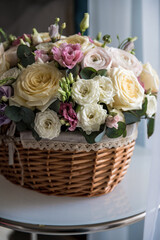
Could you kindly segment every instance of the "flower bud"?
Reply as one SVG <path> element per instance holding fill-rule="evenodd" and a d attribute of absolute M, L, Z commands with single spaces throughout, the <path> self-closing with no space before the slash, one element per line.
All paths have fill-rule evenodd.
<path fill-rule="evenodd" d="M 59 32 L 59 25 L 55 24 L 50 25 L 48 28 L 49 34 L 51 38 L 51 39 L 55 39 L 58 38 Z"/>
<path fill-rule="evenodd" d="M 83 34 L 86 30 L 87 29 L 89 28 L 89 14 L 88 13 L 84 13 L 84 17 L 81 22 L 80 25 L 80 30 L 82 34 L 83 36 Z"/>
<path fill-rule="evenodd" d="M 30 44 L 31 43 L 31 39 L 25 34 L 23 35 L 25 40 L 25 41 L 29 43 Z"/>
<path fill-rule="evenodd" d="M 66 22 L 62 23 L 61 28 L 64 29 L 66 28 L 66 23 L 64 23 Z"/>
<path fill-rule="evenodd" d="M 96 40 L 99 41 L 101 40 L 102 33 L 100 32 L 99 32 L 96 37 Z"/>
<path fill-rule="evenodd" d="M 59 24 L 58 23 L 60 20 L 60 18 L 55 18 L 55 24 Z"/>

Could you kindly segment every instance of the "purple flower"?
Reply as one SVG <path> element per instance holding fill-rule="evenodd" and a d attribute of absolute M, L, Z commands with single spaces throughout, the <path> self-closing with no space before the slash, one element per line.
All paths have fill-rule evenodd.
<path fill-rule="evenodd" d="M 1 86 L 0 89 L 0 101 L 1 99 L 4 100 L 1 98 L 5 97 L 6 100 L 11 97 L 12 92 L 12 88 L 9 86 Z"/>
<path fill-rule="evenodd" d="M 135 47 L 134 46 L 134 42 L 132 41 L 127 42 L 124 46 L 123 49 L 124 50 L 128 52 L 131 52 Z"/>
<path fill-rule="evenodd" d="M 59 25 L 57 24 L 53 24 L 48 27 L 49 34 L 51 38 L 57 38 L 59 34 Z"/>
<path fill-rule="evenodd" d="M 46 54 L 44 50 L 36 50 L 35 52 L 34 50 L 35 56 L 35 61 L 38 62 L 44 63 L 50 60 L 50 57 Z"/>
<path fill-rule="evenodd" d="M 0 127 L 3 125 L 5 125 L 9 123 L 10 123 L 11 120 L 6 117 L 4 113 L 5 109 L 7 105 L 3 103 L 0 103 Z"/>
<path fill-rule="evenodd" d="M 61 44 L 61 46 L 59 48 L 55 47 L 51 48 L 53 49 L 51 50 L 54 56 L 53 57 L 61 66 L 66 67 L 70 69 L 72 69 L 76 64 L 82 60 L 83 56 L 83 54 L 80 48 L 81 48 L 80 44 L 71 44 L 63 43 L 65 44 Z"/>
<path fill-rule="evenodd" d="M 70 131 L 74 131 L 77 125 L 78 121 L 76 112 L 73 110 L 72 105 L 71 103 L 61 103 L 59 112 L 61 116 L 62 115 L 64 118 L 64 119 L 68 121 L 70 125 L 69 130 Z"/>
<path fill-rule="evenodd" d="M 12 42 L 12 46 L 16 46 L 20 44 L 20 39 L 24 40 L 25 41 L 26 41 L 24 33 L 23 35 L 18 37 L 17 39 Z M 26 34 L 26 35 L 31 41 L 31 35 L 30 34 Z"/>

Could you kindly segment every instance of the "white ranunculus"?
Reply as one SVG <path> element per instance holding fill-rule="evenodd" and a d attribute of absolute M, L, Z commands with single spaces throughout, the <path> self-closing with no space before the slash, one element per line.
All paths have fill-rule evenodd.
<path fill-rule="evenodd" d="M 82 65 L 83 69 L 85 67 L 91 67 L 97 70 L 97 71 L 101 69 L 108 69 L 110 68 L 112 63 L 111 58 L 105 49 L 101 47 L 98 47 L 94 48 L 88 51 L 86 55 L 85 54 L 83 61 L 82 60 Z"/>
<path fill-rule="evenodd" d="M 146 115 L 150 118 L 156 113 L 157 109 L 157 101 L 155 96 L 151 95 L 147 95 L 144 97 L 146 97 L 148 101 L 146 114 L 148 114 Z"/>
<path fill-rule="evenodd" d="M 82 107 L 80 111 L 78 111 L 77 116 L 77 117 L 79 121 L 79 127 L 80 127 L 88 134 L 89 134 L 94 131 L 99 131 L 101 123 L 102 124 L 104 124 L 107 116 L 107 111 L 104 109 L 103 109 L 102 105 L 100 105 L 95 103 L 93 104 L 88 104 Z"/>
<path fill-rule="evenodd" d="M 152 67 L 150 63 L 147 63 L 143 65 L 143 70 L 140 76 L 140 80 L 144 83 L 144 87 L 146 91 L 147 90 L 151 89 L 152 92 L 158 92 L 159 88 L 159 78 L 156 72 Z"/>
<path fill-rule="evenodd" d="M 92 79 L 88 80 L 83 79 L 79 79 L 78 81 L 73 83 L 72 90 L 72 97 L 74 101 L 80 105 L 84 105 L 93 103 L 97 103 L 99 100 L 100 93 L 99 90 L 99 84 L 97 80 L 97 82 Z"/>
<path fill-rule="evenodd" d="M 112 62 L 112 67 L 121 67 L 125 69 L 133 71 L 133 72 L 137 77 L 141 74 L 142 70 L 142 65 L 140 61 L 132 54 L 121 49 L 111 47 L 110 49 L 109 47 L 107 51 L 110 56 L 111 56 Z"/>
<path fill-rule="evenodd" d="M 101 76 L 95 76 L 93 80 L 97 81 L 99 84 L 99 88 L 100 94 L 99 101 L 103 103 L 109 104 L 113 102 L 114 101 L 113 98 L 115 94 L 115 92 L 112 81 L 109 77 Z"/>
<path fill-rule="evenodd" d="M 35 127 L 34 128 L 35 130 L 41 138 L 50 139 L 52 139 L 59 136 L 61 128 L 61 124 L 59 119 L 57 113 L 51 110 L 47 110 L 44 112 L 38 112 L 36 115 L 34 123 L 35 123 Z"/>
<path fill-rule="evenodd" d="M 137 109 L 141 109 L 144 97 L 144 90 L 142 86 L 140 84 L 137 78 L 132 71 L 126 70 L 122 68 L 118 67 L 120 68 L 113 68 L 113 69 L 110 73 L 113 83 L 116 93 L 116 94 L 114 97 L 113 107 L 115 108 L 124 110 L 124 111 Z"/>

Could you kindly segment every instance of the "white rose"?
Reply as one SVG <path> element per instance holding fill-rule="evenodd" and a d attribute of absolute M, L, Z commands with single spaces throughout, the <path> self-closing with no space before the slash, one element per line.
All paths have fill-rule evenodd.
<path fill-rule="evenodd" d="M 107 50 L 108 54 L 111 56 L 112 62 L 112 67 L 123 67 L 125 69 L 133 71 L 136 76 L 139 76 L 141 74 L 142 70 L 142 65 L 140 61 L 132 54 L 126 51 L 121 49 L 115 48 L 112 47 Z"/>
<path fill-rule="evenodd" d="M 155 96 L 151 95 L 147 95 L 144 97 L 146 97 L 148 101 L 146 114 L 148 114 L 146 115 L 150 118 L 156 113 L 157 109 L 157 101 Z"/>
<path fill-rule="evenodd" d="M 52 139 L 59 136 L 61 128 L 61 124 L 59 119 L 57 113 L 51 110 L 47 110 L 44 112 L 38 112 L 36 115 L 34 123 L 35 123 L 35 127 L 34 128 L 35 130 L 41 138 Z"/>
<path fill-rule="evenodd" d="M 93 80 L 97 81 L 99 84 L 99 88 L 100 94 L 99 101 L 103 103 L 109 104 L 114 101 L 113 98 L 115 94 L 115 92 L 112 81 L 109 77 L 101 76 L 95 76 Z"/>
<path fill-rule="evenodd" d="M 72 90 L 72 97 L 74 101 L 80 105 L 84 105 L 92 103 L 97 103 L 99 100 L 100 93 L 99 90 L 99 84 L 97 80 L 97 82 L 92 79 L 88 80 L 80 79 L 78 81 L 73 83 Z"/>
<path fill-rule="evenodd" d="M 142 108 L 142 104 L 144 97 L 144 90 L 143 88 L 138 81 L 137 78 L 132 71 L 126 70 L 122 68 L 113 68 L 113 69 L 110 73 L 112 78 L 114 87 L 116 92 L 116 94 L 114 97 L 113 107 L 115 108 L 124 110 L 124 111 L 136 109 L 140 109 Z"/>
<path fill-rule="evenodd" d="M 82 107 L 80 111 L 78 111 L 77 116 L 77 117 L 79 121 L 79 127 L 80 127 L 88 134 L 89 134 L 94 131 L 99 131 L 100 129 L 100 125 L 105 123 L 105 120 L 107 116 L 107 112 L 101 105 L 94 103 L 96 104 L 89 104 Z"/>
<path fill-rule="evenodd" d="M 152 92 L 158 92 L 159 88 L 159 80 L 158 76 L 156 72 L 152 67 L 150 64 L 151 63 L 147 63 L 143 65 L 143 70 L 140 76 L 140 80 L 144 83 L 144 87 L 146 91 L 147 90 L 151 89 Z"/>
<path fill-rule="evenodd" d="M 97 70 L 97 71 L 101 69 L 108 69 L 110 68 L 112 63 L 111 58 L 108 54 L 106 50 L 105 49 L 100 47 L 95 47 L 97 48 L 94 48 L 88 51 L 86 55 L 85 54 L 83 61 L 82 60 L 82 65 L 83 69 L 85 67 L 91 67 Z"/>
<path fill-rule="evenodd" d="M 4 50 L 3 43 L 0 43 L 0 76 L 2 74 L 9 69 L 10 66 L 7 60 L 6 59 L 4 52 Z"/>

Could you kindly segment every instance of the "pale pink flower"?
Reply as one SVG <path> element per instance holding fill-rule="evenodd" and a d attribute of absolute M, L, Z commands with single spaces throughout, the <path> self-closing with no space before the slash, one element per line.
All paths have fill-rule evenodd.
<path fill-rule="evenodd" d="M 59 25 L 57 24 L 53 24 L 48 27 L 49 34 L 51 38 L 57 38 L 59 34 Z"/>
<path fill-rule="evenodd" d="M 64 118 L 66 120 L 69 122 L 70 126 L 68 129 L 70 131 L 74 131 L 77 125 L 78 121 L 76 112 L 73 110 L 72 105 L 71 103 L 61 103 L 59 112 Z"/>
<path fill-rule="evenodd" d="M 117 113 L 117 115 L 113 117 L 114 116 L 109 115 L 108 117 L 107 115 L 106 122 L 106 126 L 109 128 L 113 128 L 113 127 L 117 129 L 118 129 L 118 123 L 121 119 L 119 115 Z"/>
<path fill-rule="evenodd" d="M 44 63 L 50 60 L 50 57 L 46 54 L 44 50 L 36 50 L 35 52 L 34 50 L 35 56 L 35 61 L 37 62 Z"/>
<path fill-rule="evenodd" d="M 85 56 L 82 62 L 82 68 L 87 67 L 91 67 L 98 71 L 98 70 L 103 69 L 108 69 L 110 68 L 112 63 L 111 58 L 105 49 L 100 47 L 95 47 L 97 48 L 94 48 L 88 51 L 88 52 Z"/>
<path fill-rule="evenodd" d="M 110 47 L 112 48 L 107 49 L 107 51 L 110 56 L 112 60 L 112 67 L 122 67 L 127 70 L 131 70 L 137 77 L 141 74 L 143 68 L 141 62 L 132 54 L 124 50 L 116 48 Z"/>
<path fill-rule="evenodd" d="M 66 67 L 70 69 L 72 69 L 77 63 L 81 61 L 83 57 L 83 53 L 82 53 L 80 44 L 72 44 L 62 43 L 59 48 L 55 47 L 52 48 L 53 57 L 61 66 Z"/>

